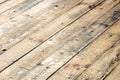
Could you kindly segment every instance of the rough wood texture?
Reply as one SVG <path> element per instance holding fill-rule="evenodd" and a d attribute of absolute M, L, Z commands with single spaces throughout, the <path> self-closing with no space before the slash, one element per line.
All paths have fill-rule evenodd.
<path fill-rule="evenodd" d="M 120 80 L 120 34 L 120 0 L 0 0 L 0 80 Z"/>

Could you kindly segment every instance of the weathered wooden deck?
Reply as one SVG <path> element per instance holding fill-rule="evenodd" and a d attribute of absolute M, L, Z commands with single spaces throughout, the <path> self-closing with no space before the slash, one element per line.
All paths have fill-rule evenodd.
<path fill-rule="evenodd" d="M 120 0 L 0 0 L 0 80 L 120 80 Z"/>

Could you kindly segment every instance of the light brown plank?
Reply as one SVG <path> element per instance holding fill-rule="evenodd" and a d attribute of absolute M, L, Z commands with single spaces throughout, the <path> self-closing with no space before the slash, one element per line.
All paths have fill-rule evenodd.
<path fill-rule="evenodd" d="M 0 14 L 15 6 L 19 4 L 24 1 L 26 0 L 8 0 L 7 2 L 0 4 Z"/>
<path fill-rule="evenodd" d="M 0 21 L 1 19 L 0 24 L 6 23 L 5 22 L 10 20 L 14 18 L 16 16 L 31 8 L 39 3 L 43 1 L 44 0 L 36 0 L 38 1 L 34 0 L 26 0 L 17 5 L 9 9 L 1 14 L 0 15 Z M 11 1 L 12 1 L 13 0 L 11 0 Z M 21 0 L 21 1 L 22 1 L 23 0 Z M 17 2 L 18 2 L 18 1 L 17 0 Z M 14 3 L 13 2 L 13 4 L 14 4 Z"/>
<path fill-rule="evenodd" d="M 7 58 L 7 56 L 13 55 L 13 53 L 15 53 L 16 53 L 16 51 L 14 52 L 15 49 L 16 50 L 18 51 L 17 54 L 15 54 L 14 55 L 14 57 L 8 57 L 10 62 L 11 62 L 15 61 L 15 59 L 17 60 L 19 57 L 25 54 L 30 50 L 39 44 L 43 42 L 40 41 L 44 41 L 44 40 L 48 34 L 49 37 L 51 35 L 49 34 L 54 34 L 50 32 L 53 32 L 55 32 L 52 30 L 56 30 L 58 29 L 62 26 L 61 23 L 63 22 L 58 23 L 56 24 L 56 21 L 60 19 L 61 19 L 62 22 L 62 18 L 63 17 L 65 16 L 63 16 L 61 17 L 51 24 L 47 26 L 52 26 L 54 27 L 53 28 L 51 28 L 45 27 L 47 28 L 43 29 L 43 32 L 38 32 L 34 34 L 31 35 L 31 36 L 24 40 L 20 43 L 16 45 L 12 48 L 9 50 L 4 53 L 6 54 L 1 55 L 1 59 L 2 59 L 4 60 L 0 62 L 3 63 L 1 62 L 5 62 L 3 56 Z M 61 32 L 60 35 L 64 35 L 64 37 L 62 36 L 57 35 L 55 38 L 56 38 L 54 42 L 56 43 L 55 46 L 51 45 L 50 44 L 49 48 L 49 50 L 45 52 L 50 52 L 50 50 L 52 51 L 53 49 L 52 49 L 54 47 L 54 49 L 56 49 L 57 47 L 55 48 L 56 45 L 59 44 L 59 39 L 60 39 L 61 43 L 65 43 L 63 42 L 70 38 L 67 37 L 69 37 L 75 32 L 79 31 L 79 28 L 83 28 L 79 26 L 74 27 L 76 26 L 71 27 L 70 25 L 71 28 L 68 28 Z M 38 47 L 38 50 L 43 51 L 47 48 L 46 45 L 49 45 L 49 40 L 51 40 L 50 38 L 47 43 L 42 46 L 40 46 L 40 50 Z M 2 71 L 2 67 L 6 66 L 5 65 L 1 65 L 1 69 Z M 49 30 L 48 29 L 49 29 L 50 33 L 47 33 L 45 32 Z M 74 10 L 74 9 L 69 12 L 72 14 L 71 12 L 75 11 Z M 85 18 L 89 16 L 88 14 L 87 16 L 83 17 Z M 70 33 L 68 34 L 66 36 L 66 33 Z M 89 19 L 88 22 L 91 22 Z M 57 25 L 60 25 L 59 28 Z M 82 25 L 85 23 L 80 24 Z M 53 23 L 55 25 L 53 26 Z M 29 46 L 29 47 L 26 46 L 30 45 Z M 50 48 L 52 46 L 53 46 L 52 48 Z M 39 54 L 37 51 L 38 55 L 39 55 Z M 79 8 L 78 6 L 77 8 Z M 90 14 L 92 14 L 91 12 Z M 76 25 L 75 23 L 74 25 Z M 66 30 L 68 31 L 65 31 Z M 34 53 L 33 54 L 34 56 Z"/>
<path fill-rule="evenodd" d="M 47 79 L 47 77 L 49 77 L 53 73 L 60 67 L 65 63 L 74 56 L 76 55 L 75 53 L 77 52 L 77 50 L 79 50 L 80 49 L 81 50 L 81 48 L 83 48 L 84 45 L 87 45 L 87 44 L 84 44 L 84 41 L 85 41 L 85 43 L 87 43 L 87 40 L 89 45 L 89 40 L 91 39 L 90 37 L 92 37 L 94 35 L 95 36 L 95 34 L 99 34 L 99 30 L 98 33 L 97 32 L 94 33 L 94 32 L 91 34 L 91 33 L 88 33 L 85 31 L 83 32 L 83 34 L 81 33 L 81 34 L 79 34 L 79 36 L 76 35 L 75 37 L 73 37 L 73 39 L 70 40 L 66 43 L 58 50 L 54 52 L 52 55 L 49 56 L 48 58 L 46 58 L 45 60 L 41 62 L 40 65 L 37 66 L 32 69 L 32 70 L 29 71 L 27 73 L 21 76 L 22 80 L 25 80 L 25 79 L 36 79 L 36 80 L 44 80 Z M 90 28 L 88 28 L 88 32 L 89 32 L 89 29 L 90 31 L 97 31 L 97 29 L 102 31 L 102 29 L 99 28 L 103 26 L 104 27 L 103 25 L 98 26 L 99 24 L 98 25 L 92 25 Z M 97 29 L 94 30 L 92 30 L 93 28 L 92 27 L 94 27 L 94 28 L 97 27 Z M 86 35 L 86 33 L 89 34 L 89 37 Z M 83 41 L 82 40 L 79 40 L 83 38 L 84 40 Z M 84 35 L 84 37 L 82 37 Z M 78 39 L 76 40 L 76 38 Z M 79 42 L 77 42 L 78 40 Z M 22 76 L 24 77 L 22 78 Z M 104 31 L 104 29 L 103 30 Z M 85 32 L 85 33 L 84 32 Z"/>
<path fill-rule="evenodd" d="M 17 75 L 15 76 L 14 74 L 13 75 L 9 75 L 12 76 L 15 79 L 15 77 L 19 77 L 20 74 L 18 74 L 18 76 Z M 16 69 L 14 69 L 16 74 L 16 71 L 18 71 L 20 69 L 20 67 Z M 27 56 L 28 58 L 24 58 L 23 61 L 20 62 L 22 62 L 25 61 L 25 59 L 28 59 L 30 56 Z M 37 61 L 40 57 L 38 58 L 36 57 L 37 59 L 36 60 L 31 60 L 37 62 Z M 23 70 L 23 73 L 24 73 L 24 71 L 27 71 L 25 69 L 23 69 L 19 71 L 22 71 Z M 40 48 L 38 48 L 38 50 L 35 51 L 39 52 L 39 50 Z M 14 68 L 15 68 L 15 66 L 17 66 L 17 64 L 16 65 L 14 65 Z M 33 55 L 34 53 L 37 53 L 33 51 Z M 29 60 L 31 59 L 33 56 L 31 56 L 31 58 Z M 94 26 L 94 27 L 97 27 L 97 26 Z M 97 32 L 97 29 L 95 28 Z M 89 32 L 89 29 L 88 29 L 88 32 Z M 38 56 L 37 54 L 35 55 Z M 20 65 L 20 63 L 18 65 Z M 23 63 L 21 63 L 21 64 L 23 64 Z M 22 67 L 23 65 L 21 65 Z M 99 29 L 98 29 L 99 32 Z M 41 55 L 41 54 L 38 54 Z M 44 56 L 41 56 L 44 57 Z M 29 64 L 29 61 L 28 64 Z M 100 30 L 102 29 L 102 28 Z M 49 41 L 48 42 L 49 43 Z M 86 17 L 85 17 L 86 18 Z M 82 19 L 81 20 L 82 20 Z M 76 24 L 76 23 L 75 23 Z M 31 54 L 32 54 L 32 53 Z M 45 54 L 44 54 L 45 55 Z M 27 61 L 26 62 L 27 62 Z M 27 65 L 26 65 L 27 66 Z M 32 65 L 31 65 L 32 66 Z M 25 68 L 25 67 L 24 67 Z M 12 69 L 12 68 L 11 68 Z M 9 69 L 8 69 L 9 70 Z M 14 72 L 14 71 L 13 71 Z M 21 73 L 22 74 L 22 73 Z"/>
<path fill-rule="evenodd" d="M 42 13 L 41 14 L 41 15 L 40 14 L 40 13 L 37 12 L 37 14 L 40 15 L 40 16 L 37 18 L 33 18 L 32 21 L 31 21 L 24 23 L 23 19 L 22 22 L 20 16 L 16 19 L 18 19 L 18 22 L 12 23 L 11 21 L 11 24 L 8 23 L 8 24 L 6 24 L 7 25 L 2 27 L 4 28 L 1 27 L 1 31 L 5 33 L 2 33 L 1 35 L 2 39 L 0 40 L 1 44 L 0 43 L 1 47 L 0 49 L 2 50 L 3 49 L 7 49 L 11 46 L 12 46 L 16 43 L 20 41 L 28 34 L 35 32 L 45 25 L 46 25 L 50 22 L 64 13 L 73 7 L 77 4 L 81 2 L 81 0 L 77 0 L 74 2 L 72 1 L 73 3 L 69 3 L 71 2 L 70 0 L 68 1 L 64 1 L 63 0 L 64 4 L 59 3 L 59 2 L 55 4 L 62 5 L 58 8 L 54 7 L 55 6 L 49 7 L 51 6 L 46 7 L 46 9 L 42 8 L 41 9 L 43 9 L 45 10 L 41 12 L 41 11 L 39 7 L 42 6 L 42 5 L 37 6 L 37 8 L 37 9 L 36 9 L 36 7 L 32 9 L 31 11 L 34 10 L 35 10 L 39 9 L 38 10 Z M 19 21 L 20 19 L 20 23 L 19 24 L 21 23 L 22 25 L 21 26 L 17 26 L 17 25 Z M 33 14 L 29 13 L 28 14 L 30 18 L 31 15 Z M 33 29 L 30 31 L 29 31 L 32 27 Z M 48 5 L 46 3 L 42 4 L 44 5 L 44 4 Z M 7 27 L 6 26 L 8 25 L 9 24 L 9 26 Z M 28 19 L 29 21 L 30 19 L 28 18 Z M 23 17 L 26 18 L 27 18 L 27 17 Z M 65 4 L 65 8 L 64 6 Z M 28 12 L 29 12 L 28 10 L 27 13 Z M 29 14 L 30 14 L 31 14 L 30 16 Z M 79 16 L 78 14 L 77 16 Z M 87 8 L 87 5 L 86 6 Z M 82 9 L 82 6 L 81 7 Z M 45 19 L 47 20 L 44 20 Z"/>
<path fill-rule="evenodd" d="M 117 23 L 111 28 L 102 35 L 92 43 L 85 49 L 81 52 L 74 58 L 56 73 L 49 79 L 52 80 L 60 80 L 58 79 L 67 80 L 72 80 L 74 79 L 86 69 L 87 69 L 87 65 L 88 67 L 93 62 L 108 49 L 112 46 L 114 42 L 116 42 L 119 38 L 120 34 L 119 33 L 120 31 L 118 29 L 120 28 L 119 26 L 120 22 Z M 105 25 L 105 20 L 104 22 L 103 20 L 106 16 L 107 17 L 111 16 L 114 12 L 115 10 L 116 12 L 118 8 L 119 10 L 119 5 L 117 6 L 112 10 L 99 19 L 98 22 L 102 23 L 101 22 L 103 21 Z M 112 23 L 108 20 L 111 20 L 109 19 L 106 20 L 110 22 L 109 23 L 107 22 L 106 24 L 109 25 Z"/>
<path fill-rule="evenodd" d="M 22 68 L 23 72 L 27 70 L 23 69 Z M 9 61 L 5 60 L 5 61 L 9 63 Z M 49 46 L 50 44 L 48 40 Z M 31 45 L 33 44 L 29 43 L 27 44 L 31 44 Z M 22 47 L 19 48 L 24 49 Z M 1 60 L 3 60 L 4 61 L 2 57 Z M 26 43 L 28 41 L 27 39 Z M 33 66 L 35 65 L 30 65 Z M 32 36 L 34 36 L 33 34 Z M 18 68 L 17 70 L 19 70 Z M 96 17 L 96 19 L 97 19 L 97 18 Z M 46 30 L 47 30 L 47 29 L 46 28 Z M 39 33 L 39 32 L 38 31 L 38 33 Z M 37 37 L 36 36 L 36 38 L 37 38 Z M 18 50 L 18 52 L 19 52 L 19 51 Z M 18 54 L 18 56 L 19 56 L 19 55 Z M 20 64 L 19 63 L 19 65 L 20 65 Z M 3 65 L 2 64 L 2 66 L 3 66 Z M 30 67 L 30 66 L 29 65 L 29 67 Z M 13 75 L 12 74 L 12 76 L 13 76 Z M 15 75 L 14 74 L 14 76 L 15 76 Z M 16 77 L 17 77 L 17 76 L 16 75 Z M 7 78 L 6 77 L 6 79 L 7 79 Z M 15 79 L 15 78 L 14 77 L 14 79 Z"/>
<path fill-rule="evenodd" d="M 29 51 L 25 49 L 30 49 L 30 48 L 26 47 L 28 43 L 28 45 L 32 45 L 32 47 L 37 44 L 37 42 L 33 44 L 33 42 L 35 42 L 34 39 L 33 42 L 31 43 L 31 40 L 29 40 L 29 38 L 28 39 L 24 40 L 25 41 L 15 46 L 14 48 L 11 49 L 10 51 L 8 51 L 5 54 L 1 55 L 1 59 L 3 59 L 3 56 L 7 57 L 7 56 L 13 55 L 13 51 L 15 51 L 13 50 L 14 49 L 16 50 L 16 46 L 17 46 L 18 51 L 17 54 L 14 54 L 14 58 L 11 57 L 9 57 L 9 61 L 15 61 L 15 55 L 16 55 L 16 59 L 17 57 L 20 57 L 21 53 L 25 54 L 25 52 L 20 52 L 21 50 L 22 49 L 22 51 L 23 51 L 23 44 L 26 44 L 26 46 L 24 46 L 25 48 L 24 48 L 25 51 Z M 73 29 L 73 28 L 69 29 L 67 28 L 68 30 L 74 30 L 75 29 L 75 30 L 80 30 L 76 28 Z M 89 16 L 89 14 L 83 18 L 85 18 Z M 88 20 L 88 22 L 91 22 L 91 20 Z M 67 35 L 65 36 L 67 38 L 69 37 Z M 83 25 L 84 23 L 80 24 Z M 73 33 L 70 33 L 70 34 L 73 34 Z M 35 38 L 32 34 L 33 37 Z M 90 14 L 92 14 L 92 12 Z M 79 26 L 77 26 L 79 28 Z M 38 34 L 39 36 L 41 36 Z M 92 20 L 92 17 L 91 17 Z M 31 47 L 31 46 L 28 46 Z M 93 16 L 93 17 L 95 17 Z M 63 33 L 62 34 L 63 35 Z M 26 43 L 26 42 L 28 42 Z M 22 46 L 20 47 L 20 46 Z M 20 53 L 20 55 L 19 54 Z M 81 20 L 82 20 L 82 19 Z M 86 20 L 85 20 L 86 21 Z M 86 22 L 85 22 L 86 23 Z M 45 32 L 46 32 L 46 31 Z M 31 37 L 30 37 L 31 38 Z M 50 45 L 51 46 L 51 45 Z M 19 47 L 19 48 L 18 47 Z M 21 47 L 22 47 L 22 48 Z M 11 58 L 11 59 L 10 58 Z M 14 60 L 13 59 L 14 59 Z M 4 60 L 3 60 L 4 61 Z M 2 61 L 1 62 L 2 62 Z M 3 66 L 3 65 L 2 66 Z"/>
<path fill-rule="evenodd" d="M 113 70 L 113 72 L 109 75 L 108 76 L 106 79 L 103 80 L 120 80 L 120 75 L 119 77 L 120 73 L 120 64 L 115 68 L 117 69 Z"/>
<path fill-rule="evenodd" d="M 113 47 L 106 52 L 96 61 L 94 62 L 96 63 L 94 63 L 84 72 L 75 80 L 83 80 L 87 79 L 92 80 L 100 80 L 103 75 L 104 75 L 108 68 L 109 69 L 111 66 L 119 64 L 118 56 L 116 55 L 120 55 L 119 51 L 120 49 L 120 41 L 119 41 L 113 46 L 115 47 Z"/>

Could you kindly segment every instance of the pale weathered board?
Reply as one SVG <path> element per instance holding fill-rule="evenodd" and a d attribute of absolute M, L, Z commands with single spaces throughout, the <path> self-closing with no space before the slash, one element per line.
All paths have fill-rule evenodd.
<path fill-rule="evenodd" d="M 0 0 L 0 80 L 120 80 L 120 34 L 120 0 Z"/>

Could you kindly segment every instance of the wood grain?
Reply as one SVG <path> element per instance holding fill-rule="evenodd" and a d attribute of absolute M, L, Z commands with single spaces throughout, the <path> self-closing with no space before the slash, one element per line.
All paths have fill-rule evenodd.
<path fill-rule="evenodd" d="M 119 80 L 120 52 L 120 12 L 120 0 L 0 0 L 0 80 Z"/>

